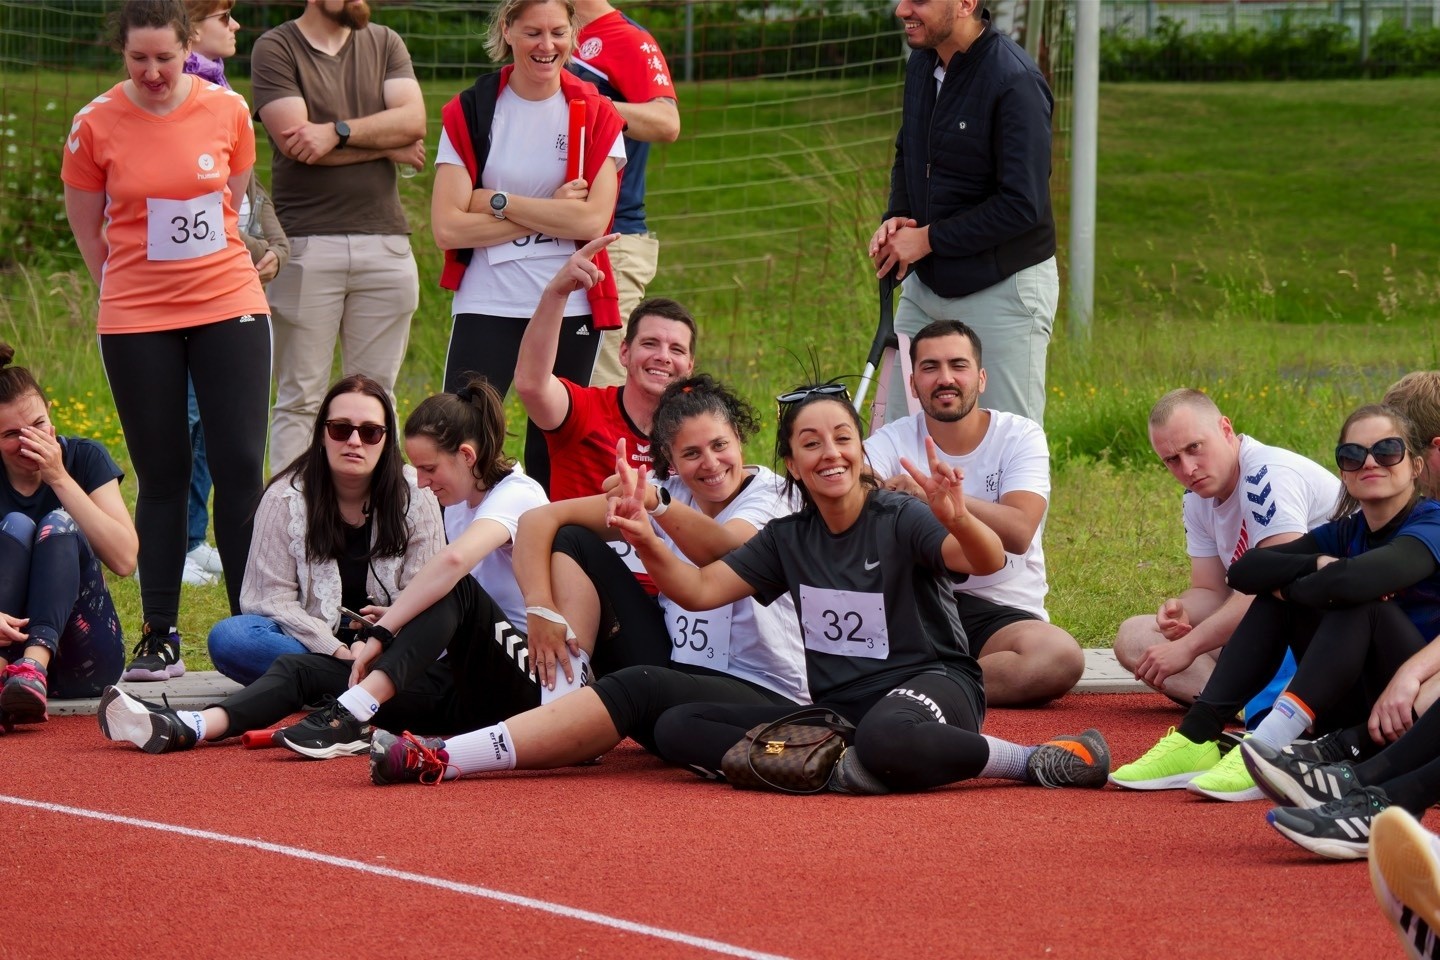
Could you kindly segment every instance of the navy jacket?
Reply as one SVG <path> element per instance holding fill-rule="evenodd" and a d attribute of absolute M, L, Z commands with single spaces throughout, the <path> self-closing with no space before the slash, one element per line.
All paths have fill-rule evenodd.
<path fill-rule="evenodd" d="M 1037 67 L 1018 45 L 988 25 L 969 50 L 951 58 L 937 102 L 934 74 L 939 59 L 934 50 L 915 50 L 908 61 L 901 128 L 897 137 L 887 217 L 905 215 L 930 228 L 931 253 L 913 266 L 925 285 L 942 297 L 959 297 L 975 293 L 1055 254 L 1056 234 L 1049 190 L 1053 96 Z"/>

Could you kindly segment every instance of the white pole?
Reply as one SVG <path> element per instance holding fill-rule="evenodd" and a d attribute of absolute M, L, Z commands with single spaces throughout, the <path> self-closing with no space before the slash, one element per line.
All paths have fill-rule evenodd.
<path fill-rule="evenodd" d="M 1070 328 L 1075 339 L 1089 339 L 1094 305 L 1095 244 L 1099 71 L 1099 4 L 1094 0 L 1077 0 L 1074 42 L 1070 236 Z"/>

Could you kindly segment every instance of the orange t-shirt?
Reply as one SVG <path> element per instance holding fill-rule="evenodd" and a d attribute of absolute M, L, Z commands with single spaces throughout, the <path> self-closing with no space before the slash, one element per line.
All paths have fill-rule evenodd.
<path fill-rule="evenodd" d="M 238 232 L 238 197 L 231 197 L 227 181 L 232 174 L 253 168 L 256 142 L 247 106 L 242 96 L 195 77 L 186 100 L 166 116 L 156 116 L 133 104 L 120 83 L 79 110 L 66 141 L 61 176 L 66 185 L 78 190 L 106 194 L 104 235 L 108 248 L 100 282 L 99 332 L 103 334 L 152 332 L 196 326 L 248 314 L 270 313 L 258 275 Z"/>

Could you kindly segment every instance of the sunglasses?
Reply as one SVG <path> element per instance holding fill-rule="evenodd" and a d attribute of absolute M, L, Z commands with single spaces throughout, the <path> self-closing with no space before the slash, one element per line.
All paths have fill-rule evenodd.
<path fill-rule="evenodd" d="M 842 398 L 846 403 L 851 403 L 851 398 L 847 386 L 840 383 L 829 383 L 781 394 L 776 397 L 777 403 L 783 406 L 799 402 L 813 396 L 830 396 Z"/>
<path fill-rule="evenodd" d="M 1399 437 L 1389 437 L 1380 440 L 1369 447 L 1356 443 L 1342 443 L 1337 446 L 1335 452 L 1335 461 L 1340 471 L 1353 472 L 1362 469 L 1368 456 L 1372 456 L 1379 466 L 1388 467 L 1395 466 L 1405 459 L 1407 454 L 1404 440 Z"/>
<path fill-rule="evenodd" d="M 325 425 L 326 432 L 331 440 L 342 443 L 347 442 L 353 434 L 358 432 L 360 440 L 363 444 L 368 446 L 380 443 L 386 432 L 386 426 L 379 424 L 353 424 L 347 421 L 339 420 L 326 420 Z"/>
<path fill-rule="evenodd" d="M 225 11 L 219 13 L 213 14 L 209 16 L 200 18 L 201 21 L 212 19 L 219 19 L 222 26 L 228 26 L 232 18 L 230 11 Z"/>

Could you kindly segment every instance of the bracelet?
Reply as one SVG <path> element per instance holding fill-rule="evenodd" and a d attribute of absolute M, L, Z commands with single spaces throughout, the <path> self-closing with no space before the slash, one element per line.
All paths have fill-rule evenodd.
<path fill-rule="evenodd" d="M 535 605 L 525 607 L 525 614 L 533 615 L 550 622 L 562 625 L 565 629 L 567 640 L 576 639 L 577 636 L 564 617 L 555 611 L 543 606 Z"/>
<path fill-rule="evenodd" d="M 389 629 L 376 624 L 370 624 L 356 632 L 367 639 L 377 639 L 381 644 L 383 649 L 388 649 L 395 640 L 393 633 Z"/>

